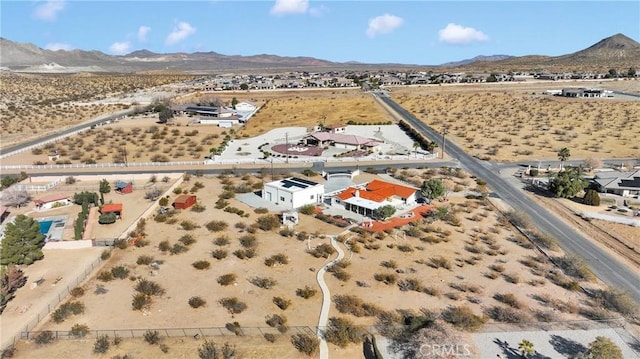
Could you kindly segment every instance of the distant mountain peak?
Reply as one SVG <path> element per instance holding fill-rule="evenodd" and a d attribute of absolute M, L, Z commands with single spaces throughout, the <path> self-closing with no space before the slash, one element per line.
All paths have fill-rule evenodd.
<path fill-rule="evenodd" d="M 639 43 L 623 34 L 619 33 L 618 34 L 605 38 L 593 45 L 584 50 L 585 51 L 589 50 L 610 49 L 614 50 L 627 49 L 640 49 L 640 43 Z"/>
<path fill-rule="evenodd" d="M 140 50 L 134 51 L 128 54 L 124 55 L 126 57 L 132 57 L 145 58 L 150 57 L 158 55 L 157 54 L 151 51 L 144 49 L 142 50 Z"/>
<path fill-rule="evenodd" d="M 476 63 L 474 62 L 484 61 L 488 62 L 493 61 L 498 61 L 508 59 L 514 57 L 509 55 L 491 55 L 487 56 L 483 55 L 479 55 L 470 59 L 466 59 L 464 60 L 445 63 L 440 65 L 440 67 L 453 67 L 466 65 Z"/>

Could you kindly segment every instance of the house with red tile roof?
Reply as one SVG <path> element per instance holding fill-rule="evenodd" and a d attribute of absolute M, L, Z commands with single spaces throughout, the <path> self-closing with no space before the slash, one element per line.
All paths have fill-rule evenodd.
<path fill-rule="evenodd" d="M 397 207 L 414 204 L 416 201 L 416 194 L 419 189 L 382 181 L 376 179 L 362 186 L 349 187 L 343 191 L 333 196 L 332 200 L 332 204 L 343 206 L 345 210 L 357 213 L 368 217 L 372 217 L 375 210 L 386 205 L 391 205 Z"/>

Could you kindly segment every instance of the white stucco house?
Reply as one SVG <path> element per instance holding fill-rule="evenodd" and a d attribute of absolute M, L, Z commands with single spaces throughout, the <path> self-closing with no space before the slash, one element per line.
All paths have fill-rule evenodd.
<path fill-rule="evenodd" d="M 318 204 L 322 202 L 322 197 L 324 193 L 324 185 L 308 180 L 295 177 L 288 178 L 266 183 L 262 191 L 262 198 L 272 203 L 283 206 L 290 209 L 298 208 L 310 204 Z"/>

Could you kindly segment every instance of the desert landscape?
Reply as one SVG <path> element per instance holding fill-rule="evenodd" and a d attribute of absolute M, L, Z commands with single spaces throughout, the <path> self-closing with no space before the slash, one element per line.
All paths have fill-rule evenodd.
<path fill-rule="evenodd" d="M 572 158 L 640 158 L 640 146 L 636 140 L 640 135 L 640 101 L 610 98 L 594 99 L 573 99 L 541 94 L 544 90 L 580 87 L 596 87 L 606 89 L 627 89 L 638 85 L 637 81 L 611 81 L 606 82 L 551 82 L 531 84 L 466 85 L 429 86 L 394 89 L 391 96 L 425 123 L 439 131 L 447 130 L 447 137 L 456 142 L 472 155 L 484 160 L 500 161 L 535 160 L 556 160 L 559 148 L 570 147 Z"/>
<path fill-rule="evenodd" d="M 169 355 L 193 356 L 202 343 L 188 338 L 163 338 L 158 342 L 166 347 L 137 346 L 143 339 L 126 339 L 126 329 L 143 331 L 147 328 L 218 328 L 213 341 L 235 344 L 239 357 L 300 356 L 288 337 L 316 326 L 322 298 L 315 284 L 315 272 L 335 254 L 328 242 L 328 236 L 338 236 L 342 250 L 349 255 L 326 275 L 333 302 L 329 316 L 357 330 L 383 331 L 397 325 L 402 316 L 396 313 L 420 313 L 421 308 L 429 308 L 427 315 L 442 315 L 470 345 L 469 333 L 489 322 L 521 325 L 527 323 L 616 318 L 618 314 L 603 308 L 600 294 L 607 290 L 579 259 L 563 254 L 552 240 L 538 234 L 538 248 L 509 223 L 510 213 L 503 214 L 488 200 L 468 194 L 486 191 L 463 171 L 446 169 L 398 170 L 393 174 L 398 182 L 414 184 L 430 178 L 441 178 L 451 190 L 445 202 L 436 202 L 430 215 L 398 230 L 373 233 L 357 227 L 347 231 L 308 215 L 301 215 L 299 224 L 291 229 L 279 225 L 277 217 L 236 200 L 234 194 L 261 187 L 263 178 L 247 175 L 221 175 L 217 177 L 192 177 L 175 190 L 171 197 L 182 192 L 193 192 L 200 198 L 192 210 L 174 210 L 148 218 L 140 230 L 145 236 L 133 245 L 118 245 L 104 260 L 94 276 L 73 291 L 66 305 L 80 305 L 83 309 L 76 315 L 53 316 L 35 329 L 67 332 L 76 324 L 88 330 L 86 338 L 40 345 L 20 341 L 16 352 L 35 358 L 64 357 L 72 347 L 89 356 L 98 333 L 119 333 L 124 342 L 108 351 L 109 355 L 129 355 L 136 358 L 154 357 L 166 350 Z M 338 357 L 347 357 L 361 351 L 361 345 L 350 345 L 338 336 L 329 349 Z M 154 295 L 140 295 L 140 282 L 155 288 Z M 377 176 L 363 173 L 355 182 L 369 181 Z M 564 271 L 554 266 L 549 259 L 563 263 Z M 589 288 L 591 296 L 584 294 L 579 288 Z"/>
<path fill-rule="evenodd" d="M 18 74 L 1 71 L 0 78 L 3 84 L 3 94 L 0 103 L 0 114 L 2 129 L 2 146 L 6 146 L 51 133 L 83 122 L 101 115 L 126 109 L 139 104 L 131 103 L 110 104 L 93 102 L 111 97 L 168 84 L 193 79 L 188 75 L 133 75 L 111 74 L 107 75 L 86 73 L 57 75 L 53 74 Z"/>

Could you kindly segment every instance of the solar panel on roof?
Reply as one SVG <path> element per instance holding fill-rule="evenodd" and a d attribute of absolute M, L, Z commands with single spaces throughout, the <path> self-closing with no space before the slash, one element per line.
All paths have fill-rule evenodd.
<path fill-rule="evenodd" d="M 296 177 L 292 177 L 291 180 L 306 184 L 307 185 L 314 186 L 318 184 L 312 181 Z"/>
<path fill-rule="evenodd" d="M 303 188 L 307 188 L 308 186 L 308 185 L 301 183 L 300 183 L 286 179 L 285 179 L 281 181 L 283 187 L 286 188 L 294 187 Z"/>

